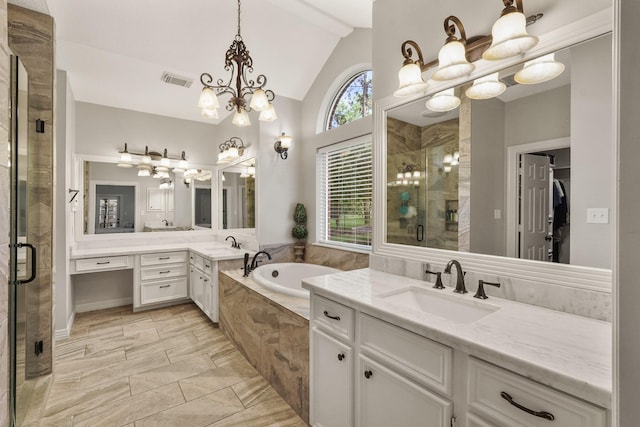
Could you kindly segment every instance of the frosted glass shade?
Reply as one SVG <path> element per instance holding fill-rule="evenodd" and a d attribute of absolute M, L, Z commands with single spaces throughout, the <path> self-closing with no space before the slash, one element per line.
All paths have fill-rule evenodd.
<path fill-rule="evenodd" d="M 482 55 L 483 59 L 488 60 L 498 60 L 512 57 L 523 53 L 535 46 L 538 42 L 538 38 L 534 36 L 529 35 L 526 30 L 526 19 L 523 13 L 519 12 L 512 12 L 500 17 L 494 24 L 492 28 L 492 44 Z"/>
<path fill-rule="evenodd" d="M 280 136 L 281 148 L 285 149 L 289 149 L 291 146 L 292 140 L 293 138 L 284 134 Z"/>
<path fill-rule="evenodd" d="M 506 85 L 498 79 L 499 75 L 497 72 L 475 80 L 474 79 L 473 85 L 466 90 L 465 93 L 468 98 L 479 100 L 484 99 L 488 99 L 499 96 L 501 94 L 506 90 Z"/>
<path fill-rule="evenodd" d="M 132 164 L 128 163 L 119 162 L 117 165 L 117 167 L 125 168 L 129 168 L 132 167 Z"/>
<path fill-rule="evenodd" d="M 219 103 L 216 95 L 213 89 L 208 87 L 204 87 L 200 95 L 198 103 L 198 107 L 202 109 L 215 109 L 219 107 Z"/>
<path fill-rule="evenodd" d="M 263 110 L 260 112 L 259 119 L 261 121 L 272 122 L 276 120 L 277 116 L 274 108 L 272 104 L 270 102 L 267 107 Z"/>
<path fill-rule="evenodd" d="M 565 68 L 564 64 L 555 61 L 555 54 L 552 53 L 535 59 L 534 60 L 525 62 L 523 69 L 517 72 L 514 76 L 515 81 L 521 84 L 534 84 L 544 82 L 552 79 L 558 76 L 563 72 Z"/>
<path fill-rule="evenodd" d="M 437 81 L 443 81 L 455 79 L 469 74 L 475 69 L 475 65 L 468 62 L 466 58 L 466 50 L 464 44 L 459 41 L 452 41 L 447 43 L 440 49 L 438 57 L 439 64 L 439 68 L 430 78 Z"/>
<path fill-rule="evenodd" d="M 251 176 L 255 176 L 255 172 L 256 172 L 255 166 L 251 166 L 247 167 L 247 173 Z"/>
<path fill-rule="evenodd" d="M 151 176 L 151 170 L 150 168 L 145 166 L 140 166 L 142 167 L 138 167 L 138 169 L 137 176 L 142 177 L 147 177 Z"/>
<path fill-rule="evenodd" d="M 232 121 L 233 124 L 239 127 L 243 127 L 250 126 L 251 124 L 250 119 L 248 113 L 243 109 L 239 109 L 241 110 L 236 110 L 236 112 Z"/>
<path fill-rule="evenodd" d="M 451 88 L 435 94 L 435 95 L 426 102 L 426 106 L 429 110 L 433 111 L 444 112 L 452 110 L 458 107 L 461 101 L 458 97 L 454 95 L 454 88 Z"/>
<path fill-rule="evenodd" d="M 202 116 L 209 119 L 217 119 L 219 118 L 217 109 L 215 109 L 203 108 L 201 111 Z"/>
<path fill-rule="evenodd" d="M 263 111 L 269 106 L 269 102 L 267 98 L 266 93 L 261 89 L 257 89 L 253 94 L 250 103 L 250 108 L 259 112 Z"/>
<path fill-rule="evenodd" d="M 420 66 L 414 63 L 403 65 L 398 74 L 399 82 L 399 88 L 394 93 L 394 95 L 399 97 L 406 96 L 417 93 L 424 92 L 428 87 L 427 83 L 423 80 Z"/>
<path fill-rule="evenodd" d="M 446 164 L 451 164 L 453 159 L 453 156 L 450 154 L 446 154 L 443 159 L 443 163 Z"/>

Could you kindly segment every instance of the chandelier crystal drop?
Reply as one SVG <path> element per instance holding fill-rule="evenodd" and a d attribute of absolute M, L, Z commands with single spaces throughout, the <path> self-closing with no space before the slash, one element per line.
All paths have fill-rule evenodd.
<path fill-rule="evenodd" d="M 265 88 L 268 79 L 262 74 L 258 75 L 255 80 L 250 79 L 247 74 L 253 72 L 253 61 L 245 45 L 241 35 L 240 19 L 241 5 L 240 0 L 238 0 L 238 16 L 237 33 L 225 56 L 225 71 L 231 71 L 231 75 L 227 82 L 220 78 L 214 83 L 213 77 L 208 73 L 202 73 L 200 78 L 203 88 L 197 105 L 201 110 L 202 115 L 207 118 L 218 119 L 217 109 L 219 106 L 218 95 L 227 94 L 231 96 L 226 106 L 227 111 L 235 111 L 232 123 L 240 127 L 251 125 L 248 112 L 253 110 L 261 112 L 259 120 L 266 121 L 272 121 L 277 118 L 272 102 L 275 98 L 274 92 Z M 249 102 L 244 98 L 251 95 Z"/>

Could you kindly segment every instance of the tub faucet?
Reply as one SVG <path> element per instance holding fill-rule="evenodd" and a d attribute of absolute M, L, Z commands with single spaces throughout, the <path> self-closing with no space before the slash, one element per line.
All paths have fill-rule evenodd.
<path fill-rule="evenodd" d="M 226 237 L 225 240 L 226 241 L 230 239 L 232 239 L 232 242 L 231 247 L 233 248 L 240 249 L 240 243 L 237 242 L 235 238 L 231 235 L 230 235 Z"/>
<path fill-rule="evenodd" d="M 266 255 L 270 261 L 272 259 L 270 254 L 265 251 L 260 251 L 256 253 L 253 258 L 250 267 L 250 271 L 251 271 L 258 267 L 258 263 L 262 261 L 257 260 L 258 256 L 262 254 Z"/>
<path fill-rule="evenodd" d="M 444 270 L 444 273 L 451 274 L 451 269 L 452 265 L 455 265 L 457 269 L 457 277 L 456 286 L 453 292 L 457 293 L 461 293 L 463 294 L 468 292 L 465 287 L 464 278 L 464 273 L 460 264 L 457 260 L 453 259 L 453 260 L 449 261 Z"/>

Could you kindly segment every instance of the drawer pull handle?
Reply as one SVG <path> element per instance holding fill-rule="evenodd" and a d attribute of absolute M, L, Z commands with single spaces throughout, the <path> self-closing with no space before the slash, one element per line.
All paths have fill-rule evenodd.
<path fill-rule="evenodd" d="M 514 401 L 512 397 L 506 392 L 502 391 L 500 394 L 502 398 L 508 401 L 509 403 L 517 408 L 534 416 L 546 419 L 547 420 L 552 421 L 555 419 L 554 415 L 548 412 L 544 411 L 535 411 L 528 408 Z"/>
<path fill-rule="evenodd" d="M 160 286 L 159 288 L 168 288 L 172 285 L 162 285 L 164 286 Z"/>
<path fill-rule="evenodd" d="M 210 268 L 211 266 L 207 264 L 205 264 L 205 268 Z"/>
<path fill-rule="evenodd" d="M 343 353 L 341 353 L 337 355 L 338 360 L 340 361 L 344 360 L 345 356 Z"/>
<path fill-rule="evenodd" d="M 166 257 L 159 257 L 158 260 L 167 260 L 171 258 L 168 256 Z"/>
<path fill-rule="evenodd" d="M 371 370 L 368 370 L 364 371 L 364 374 L 365 378 L 370 379 L 372 377 L 373 373 Z"/>
<path fill-rule="evenodd" d="M 340 316 L 333 316 L 328 313 L 329 312 L 325 310 L 323 313 L 325 317 L 335 320 L 340 321 Z"/>
<path fill-rule="evenodd" d="M 110 261 L 106 261 L 104 262 L 98 262 L 95 264 L 99 265 L 103 265 L 110 264 Z"/>
<path fill-rule="evenodd" d="M 167 274 L 171 272 L 171 270 L 167 270 L 169 271 L 160 271 L 159 274 Z"/>

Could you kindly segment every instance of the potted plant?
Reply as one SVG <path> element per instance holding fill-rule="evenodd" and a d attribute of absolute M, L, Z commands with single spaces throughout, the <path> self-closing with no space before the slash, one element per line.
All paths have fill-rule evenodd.
<path fill-rule="evenodd" d="M 294 212 L 293 217 L 295 224 L 292 230 L 292 235 L 297 241 L 294 245 L 295 262 L 304 262 L 305 240 L 308 234 L 308 231 L 306 225 L 307 216 L 305 206 L 301 203 L 297 203 Z"/>

